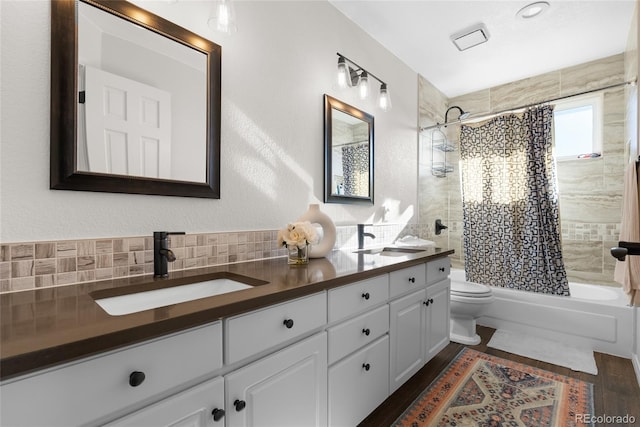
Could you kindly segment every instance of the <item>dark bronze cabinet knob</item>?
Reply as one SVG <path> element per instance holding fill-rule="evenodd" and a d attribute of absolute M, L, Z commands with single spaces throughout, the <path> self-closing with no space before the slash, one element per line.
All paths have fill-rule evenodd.
<path fill-rule="evenodd" d="M 212 411 L 213 420 L 216 422 L 219 421 L 224 417 L 225 413 L 226 412 L 222 409 L 216 408 Z"/>
<path fill-rule="evenodd" d="M 129 378 L 129 382 L 130 386 L 135 387 L 136 387 L 143 383 L 146 377 L 144 373 L 144 372 L 139 371 L 135 371 L 130 374 Z"/>
<path fill-rule="evenodd" d="M 285 319 L 283 322 L 284 326 L 289 329 L 291 329 L 293 327 L 294 323 L 295 322 L 291 319 Z"/>
<path fill-rule="evenodd" d="M 238 399 L 234 401 L 234 406 L 236 411 L 238 412 L 243 410 L 246 406 L 246 402 Z"/>
<path fill-rule="evenodd" d="M 366 299 L 364 300 L 368 300 L 370 299 L 370 295 L 367 291 L 367 293 L 363 293 L 362 296 L 362 298 Z"/>

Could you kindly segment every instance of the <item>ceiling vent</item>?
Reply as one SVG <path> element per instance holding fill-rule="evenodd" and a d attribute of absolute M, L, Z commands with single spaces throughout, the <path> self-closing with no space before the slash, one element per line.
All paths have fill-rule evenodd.
<path fill-rule="evenodd" d="M 458 49 L 458 50 L 462 51 L 478 45 L 487 42 L 489 38 L 489 34 L 484 24 L 480 24 L 470 27 L 451 36 L 451 39 Z"/>

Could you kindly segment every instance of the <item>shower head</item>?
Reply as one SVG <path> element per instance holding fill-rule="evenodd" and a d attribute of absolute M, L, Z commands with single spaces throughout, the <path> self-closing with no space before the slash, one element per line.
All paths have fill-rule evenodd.
<path fill-rule="evenodd" d="M 446 126 L 448 122 L 448 114 L 450 110 L 455 109 L 459 110 L 460 114 L 458 117 L 458 120 L 462 120 L 467 118 L 470 114 L 469 112 L 465 112 L 458 106 L 452 106 L 447 109 L 445 115 L 445 120 L 444 125 Z"/>

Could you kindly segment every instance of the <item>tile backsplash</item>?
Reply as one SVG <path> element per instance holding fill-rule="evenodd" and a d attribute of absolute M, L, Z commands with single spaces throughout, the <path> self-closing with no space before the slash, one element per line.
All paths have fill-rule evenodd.
<path fill-rule="evenodd" d="M 0 244 L 0 292 L 8 292 L 149 274 L 153 274 L 153 236 L 139 236 L 40 242 L 25 242 Z M 170 246 L 177 259 L 168 265 L 170 271 L 212 266 L 231 263 L 285 256 L 285 251 L 277 245 L 277 230 L 264 230 L 215 233 L 206 233 L 169 236 Z M 366 241 L 367 246 L 390 244 L 397 238 L 407 234 L 418 235 L 427 228 L 416 224 L 386 224 L 370 226 L 367 231 L 376 235 L 376 239 Z M 348 249 L 357 247 L 356 226 L 337 226 L 337 236 L 335 248 Z"/>

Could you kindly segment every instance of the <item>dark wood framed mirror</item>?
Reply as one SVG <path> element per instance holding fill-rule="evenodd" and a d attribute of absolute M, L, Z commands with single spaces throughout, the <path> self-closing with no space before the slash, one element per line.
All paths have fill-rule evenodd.
<path fill-rule="evenodd" d="M 325 152 L 324 203 L 353 203 L 374 204 L 374 117 L 367 113 L 325 94 L 324 99 L 324 148 Z"/>
<path fill-rule="evenodd" d="M 50 189 L 212 198 L 220 198 L 221 47 L 167 20 L 123 0 L 51 0 L 51 60 Z"/>

